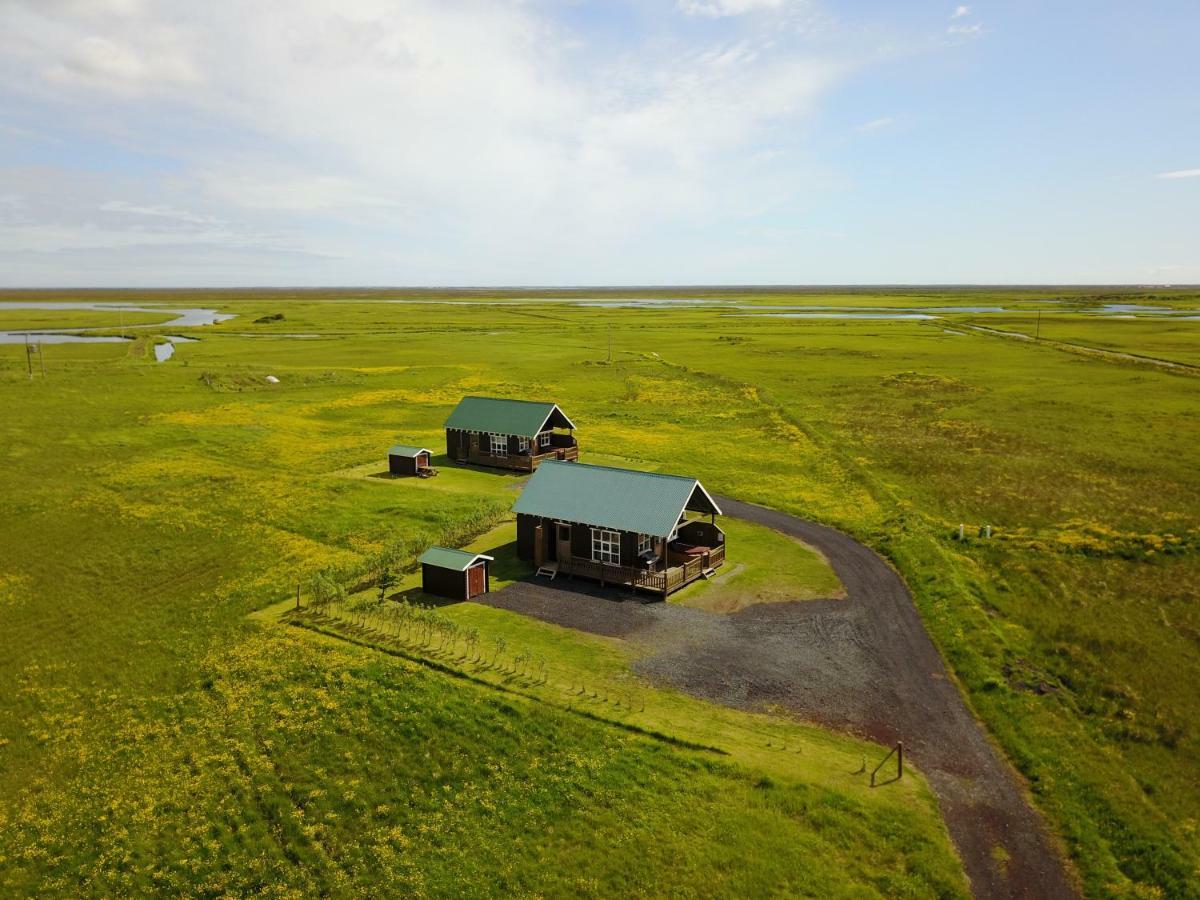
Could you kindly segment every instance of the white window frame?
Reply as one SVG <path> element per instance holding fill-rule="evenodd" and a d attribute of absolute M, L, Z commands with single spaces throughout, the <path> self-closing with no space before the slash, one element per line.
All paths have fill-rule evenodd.
<path fill-rule="evenodd" d="M 539 446 L 543 448 L 549 447 L 551 443 L 551 432 L 546 431 L 539 434 L 538 438 Z"/>
<path fill-rule="evenodd" d="M 523 452 L 530 450 L 530 440 L 528 437 L 518 436 L 518 450 Z"/>
<path fill-rule="evenodd" d="M 651 551 L 653 547 L 653 539 L 651 535 L 645 534 L 638 534 L 638 555 L 640 556 Z"/>
<path fill-rule="evenodd" d="M 489 452 L 491 456 L 501 458 L 508 458 L 508 435 L 493 433 L 489 433 Z"/>
<path fill-rule="evenodd" d="M 591 528 L 591 540 L 592 560 L 601 563 L 620 565 L 620 532 L 601 528 Z"/>

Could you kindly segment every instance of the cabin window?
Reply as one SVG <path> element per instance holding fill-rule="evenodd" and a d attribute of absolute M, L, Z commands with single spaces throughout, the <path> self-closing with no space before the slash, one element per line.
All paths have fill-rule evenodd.
<path fill-rule="evenodd" d="M 529 450 L 530 446 L 530 442 L 529 438 L 525 437 L 518 437 L 518 449 L 523 452 Z"/>
<path fill-rule="evenodd" d="M 650 552 L 652 548 L 652 539 L 650 535 L 644 534 L 639 534 L 638 539 L 638 550 L 639 556 Z"/>
<path fill-rule="evenodd" d="M 508 446 L 507 435 L 493 433 L 489 434 L 490 442 L 490 452 L 492 456 L 507 458 L 508 454 Z"/>
<path fill-rule="evenodd" d="M 539 434 L 538 438 L 540 447 L 545 448 L 550 446 L 551 440 L 551 432 L 544 432 Z"/>
<path fill-rule="evenodd" d="M 592 538 L 592 557 L 593 561 L 616 564 L 620 564 L 620 537 L 619 532 L 593 528 L 591 532 Z"/>

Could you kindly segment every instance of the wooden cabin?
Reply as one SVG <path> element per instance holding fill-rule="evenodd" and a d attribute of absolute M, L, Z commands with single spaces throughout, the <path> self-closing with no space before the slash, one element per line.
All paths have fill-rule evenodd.
<path fill-rule="evenodd" d="M 710 577 L 725 561 L 725 536 L 714 520 L 722 511 L 701 484 L 693 478 L 592 465 L 547 461 L 536 470 L 516 504 L 518 557 L 535 563 L 540 574 L 583 576 L 664 596 L 698 579 Z"/>
<path fill-rule="evenodd" d="M 431 453 L 428 449 L 405 445 L 395 445 L 389 449 L 388 457 L 389 463 L 389 472 L 394 476 L 413 476 L 434 474 L 434 470 L 431 465 Z"/>
<path fill-rule="evenodd" d="M 428 549 L 420 558 L 422 569 L 422 589 L 425 593 L 456 600 L 468 600 L 490 591 L 490 576 L 489 565 L 494 559 L 490 556 L 449 548 L 435 546 Z"/>
<path fill-rule="evenodd" d="M 520 471 L 534 471 L 545 460 L 575 461 L 578 457 L 578 446 L 573 433 L 574 425 L 554 403 L 469 396 L 463 398 L 445 423 L 447 454 L 451 460 Z"/>

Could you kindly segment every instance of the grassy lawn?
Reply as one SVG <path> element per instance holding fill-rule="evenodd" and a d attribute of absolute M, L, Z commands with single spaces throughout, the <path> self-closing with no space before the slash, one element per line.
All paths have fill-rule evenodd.
<path fill-rule="evenodd" d="M 481 682 L 545 702 L 552 707 L 582 711 L 589 717 L 621 724 L 690 745 L 713 749 L 718 756 L 789 783 L 800 783 L 842 791 L 859 802 L 903 809 L 923 809 L 933 802 L 919 773 L 888 785 L 887 790 L 871 789 L 862 761 L 870 759 L 869 769 L 888 752 L 885 748 L 833 734 L 816 727 L 773 716 L 753 714 L 711 704 L 676 691 L 654 687 L 634 674 L 628 666 L 637 648 L 623 640 L 587 634 L 474 602 L 449 603 L 438 608 L 438 614 L 458 626 L 458 637 L 423 641 L 416 630 L 397 633 L 394 607 L 355 602 L 320 615 L 281 610 L 281 620 L 298 622 L 322 633 L 346 635 L 355 641 L 432 662 Z M 480 635 L 478 645 L 465 638 L 474 630 Z"/>
<path fill-rule="evenodd" d="M 754 604 L 798 600 L 839 598 L 845 596 L 839 581 L 823 555 L 798 540 L 765 527 L 730 518 L 721 518 L 720 525 L 726 534 L 728 559 L 713 580 L 696 582 L 671 596 L 668 601 L 721 613 L 735 612 Z"/>
<path fill-rule="evenodd" d="M 169 312 L 160 313 L 83 310 L 41 309 L 8 309 L 0 301 L 0 330 L 59 329 L 89 328 L 93 327 L 117 329 L 122 325 L 126 326 L 163 323 L 176 317 Z"/>
<path fill-rule="evenodd" d="M 165 292 L 153 301 L 218 306 L 240 317 L 201 330 L 164 365 L 116 344 L 46 347 L 47 378 L 26 378 L 22 346 L 0 346 L 0 497 L 0 634 L 0 886 L 5 892 L 250 893 L 276 884 L 307 892 L 346 893 L 384 878 L 430 894 L 455 881 L 464 893 L 702 893 L 955 894 L 957 865 L 933 812 L 914 794 L 901 810 L 838 780 L 835 736 L 796 735 L 812 771 L 768 774 L 778 754 L 704 719 L 715 713 L 648 699 L 645 711 L 728 749 L 728 757 L 676 747 L 577 714 L 627 712 L 597 699 L 575 712 L 420 667 L 386 653 L 246 620 L 318 571 L 358 572 L 380 553 L 406 554 L 433 542 L 462 545 L 502 523 L 515 496 L 512 476 L 451 470 L 421 483 L 374 478 L 397 440 L 439 449 L 441 421 L 464 392 L 554 398 L 579 425 L 583 459 L 695 475 L 711 490 L 841 526 L 888 556 L 904 576 L 931 632 L 990 732 L 1029 781 L 1033 798 L 1065 841 L 1091 895 L 1195 896 L 1200 853 L 1200 701 L 1199 426 L 1195 379 L 911 321 L 729 319 L 715 309 L 621 310 L 527 303 L 423 305 L 250 293 Z M 622 648 L 550 634 L 539 624 L 465 604 L 448 612 L 526 642 L 564 672 L 586 665 L 620 685 Z M 1046 294 L 797 295 L 786 303 L 862 305 L 1031 305 Z M 1178 323 L 1121 322 L 1096 337 L 1153 356 L 1192 340 Z M 994 526 L 993 541 L 952 539 L 959 523 Z M 283 310 L 286 321 L 254 325 L 254 319 Z M 763 291 L 738 302 L 786 302 Z M 507 546 L 498 532 L 480 550 Z"/>
<path fill-rule="evenodd" d="M 973 317 L 971 323 L 1033 336 L 1037 334 L 1042 339 L 1196 365 L 1200 365 L 1200 321 L 1174 317 L 1117 318 L 1112 316 L 1056 315 L 1043 315 L 1039 326 L 1036 316 L 1019 316 Z"/>

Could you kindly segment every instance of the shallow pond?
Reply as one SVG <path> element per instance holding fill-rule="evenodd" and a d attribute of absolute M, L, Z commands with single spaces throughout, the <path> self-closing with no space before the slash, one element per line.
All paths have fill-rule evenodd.
<path fill-rule="evenodd" d="M 117 303 L 57 301 L 18 301 L 0 303 L 0 309 L 59 310 L 81 310 L 105 312 L 131 312 L 173 314 L 177 318 L 157 324 L 126 325 L 125 329 L 135 329 L 174 327 L 191 327 L 211 325 L 235 318 L 237 314 L 224 314 L 212 309 L 190 308 L 147 307 Z M 111 330 L 112 326 L 63 329 L 48 329 L 39 333 L 70 331 Z"/>

